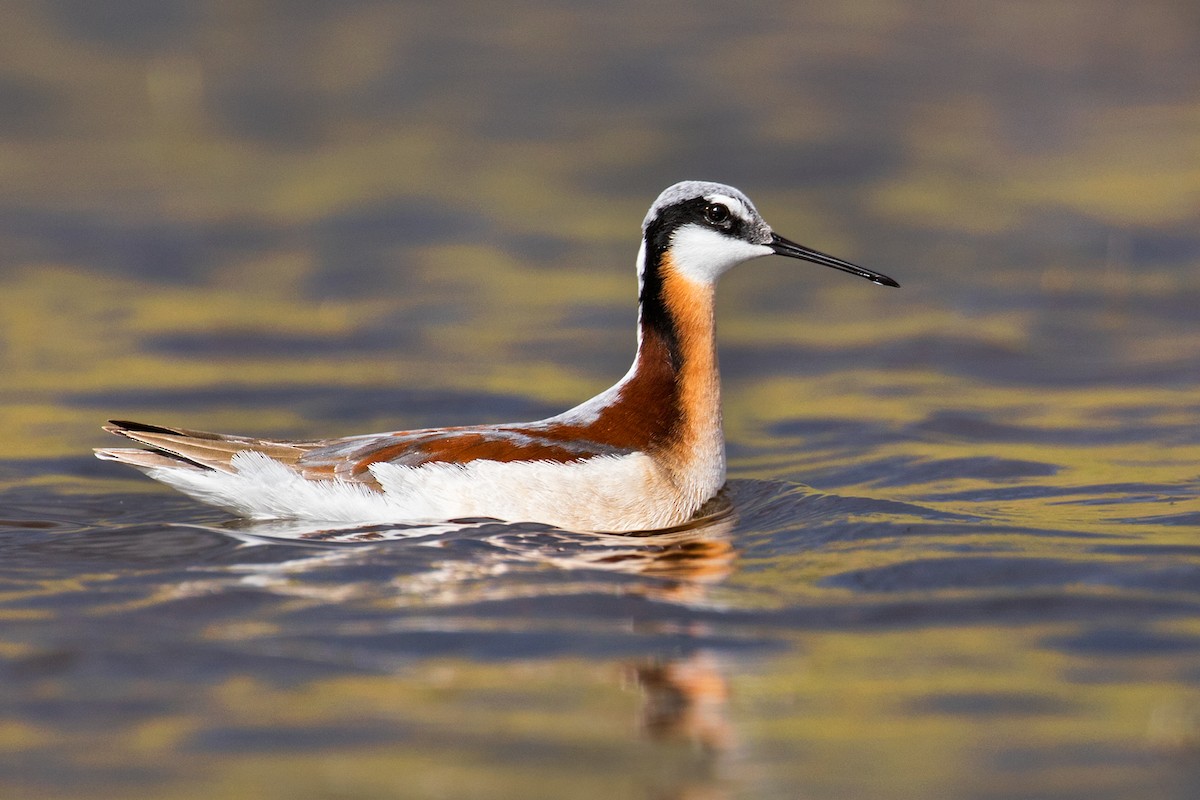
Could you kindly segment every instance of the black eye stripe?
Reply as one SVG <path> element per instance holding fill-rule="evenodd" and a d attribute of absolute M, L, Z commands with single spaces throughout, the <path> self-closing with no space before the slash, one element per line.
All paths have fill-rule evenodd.
<path fill-rule="evenodd" d="M 658 258 L 670 248 L 673 234 L 685 225 L 697 225 L 734 238 L 746 238 L 748 222 L 741 216 L 743 207 L 737 205 L 738 213 L 734 213 L 730 205 L 719 201 L 714 202 L 701 195 L 666 206 L 657 211 L 653 218 L 647 221 L 644 233 L 649 258 Z M 728 215 L 724 222 L 717 223 L 709 220 L 708 209 L 713 206 L 722 206 Z"/>

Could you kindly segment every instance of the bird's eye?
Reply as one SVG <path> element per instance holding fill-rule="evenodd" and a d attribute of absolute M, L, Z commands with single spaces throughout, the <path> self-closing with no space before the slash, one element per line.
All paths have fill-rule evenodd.
<path fill-rule="evenodd" d="M 731 216 L 728 207 L 719 203 L 711 203 L 706 206 L 704 210 L 704 214 L 707 221 L 711 224 L 724 227 L 728 225 Z"/>

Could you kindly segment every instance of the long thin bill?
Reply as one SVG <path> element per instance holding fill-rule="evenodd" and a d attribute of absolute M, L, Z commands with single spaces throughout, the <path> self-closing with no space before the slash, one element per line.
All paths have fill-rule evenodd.
<path fill-rule="evenodd" d="M 798 244 L 772 233 L 772 239 L 769 245 L 775 254 L 799 259 L 826 266 L 853 274 L 883 286 L 899 287 L 898 283 L 890 277 L 874 271 L 863 268 L 851 263 Z"/>

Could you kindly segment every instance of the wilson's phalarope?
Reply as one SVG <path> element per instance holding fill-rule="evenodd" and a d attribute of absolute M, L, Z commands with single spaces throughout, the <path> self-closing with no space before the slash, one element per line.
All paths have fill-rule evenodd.
<path fill-rule="evenodd" d="M 707 182 L 682 182 L 663 191 L 646 215 L 638 258 L 639 320 L 636 359 L 627 374 L 613 387 L 569 410 L 539 422 L 416 430 L 307 441 L 270 440 L 119 421 L 104 428 L 150 448 L 97 449 L 98 458 L 126 463 L 190 496 L 252 518 L 298 518 L 339 522 L 391 522 L 479 517 L 547 523 L 568 529 L 615 532 L 664 528 L 687 522 L 725 483 L 725 458 L 714 328 L 714 293 L 716 278 L 739 263 L 775 253 L 842 270 L 882 285 L 899 286 L 891 278 L 802 246 L 774 234 L 745 195 L 730 186 Z"/>

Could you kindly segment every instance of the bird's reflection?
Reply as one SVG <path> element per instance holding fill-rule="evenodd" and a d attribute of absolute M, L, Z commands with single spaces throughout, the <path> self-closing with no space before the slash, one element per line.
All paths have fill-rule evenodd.
<path fill-rule="evenodd" d="M 399 575 L 389 588 L 393 601 L 401 605 L 414 594 L 421 594 L 422 603 L 450 604 L 579 591 L 581 584 L 681 605 L 706 604 L 708 588 L 730 575 L 737 557 L 730 537 L 737 520 L 731 502 L 722 494 L 687 525 L 656 531 L 616 534 L 571 532 L 540 525 L 507 524 L 485 519 L 405 524 L 383 524 L 337 527 L 299 520 L 233 521 L 217 526 L 203 526 L 249 545 L 294 545 L 293 552 L 280 559 L 226 565 L 224 572 L 244 575 L 257 586 L 282 593 L 331 592 L 330 600 L 342 602 L 360 592 L 381 599 L 379 581 L 305 584 L 303 575 L 317 575 L 333 566 L 350 567 L 359 562 L 377 562 L 390 543 L 403 548 L 402 553 L 423 558 L 405 558 L 394 553 Z M 487 577 L 510 573 L 523 566 L 554 567 L 577 579 L 538 582 L 484 581 Z M 626 580 L 615 584 L 586 578 L 601 572 L 646 580 Z M 454 546 L 470 541 L 471 547 Z"/>
<path fill-rule="evenodd" d="M 699 651 L 686 657 L 674 659 L 658 659 L 635 662 L 629 665 L 629 672 L 645 697 L 640 712 L 640 728 L 647 737 L 656 740 L 689 742 L 701 748 L 705 753 L 717 755 L 730 749 L 734 743 L 733 728 L 728 718 L 729 682 L 717 657 L 709 651 Z"/>
<path fill-rule="evenodd" d="M 732 573 L 738 556 L 731 535 L 737 520 L 732 504 L 723 498 L 692 523 L 675 529 L 631 534 L 578 533 L 537 526 L 508 525 L 489 520 L 465 520 L 435 525 L 380 525 L 335 528 L 286 521 L 234 522 L 211 529 L 250 545 L 285 545 L 286 550 L 270 552 L 248 547 L 247 558 L 208 570 L 208 577 L 176 587 L 178 594 L 206 593 L 236 585 L 270 592 L 300 602 L 383 605 L 402 611 L 463 607 L 484 602 L 603 594 L 640 597 L 681 608 L 713 608 L 712 590 Z M 663 626 L 674 636 L 682 630 L 702 645 L 669 657 L 658 654 L 625 660 L 620 671 L 642 696 L 637 727 L 643 737 L 657 741 L 682 741 L 693 745 L 706 761 L 720 760 L 735 738 L 727 714 L 729 683 L 719 655 L 703 647 L 708 625 L 691 621 Z M 469 610 L 464 616 L 413 619 L 408 612 L 379 623 L 393 630 L 434 626 L 470 635 L 470 628 L 455 628 L 471 618 Z M 379 562 L 396 566 L 396 573 L 380 580 Z M 249 557 L 258 552 L 270 558 Z"/>

